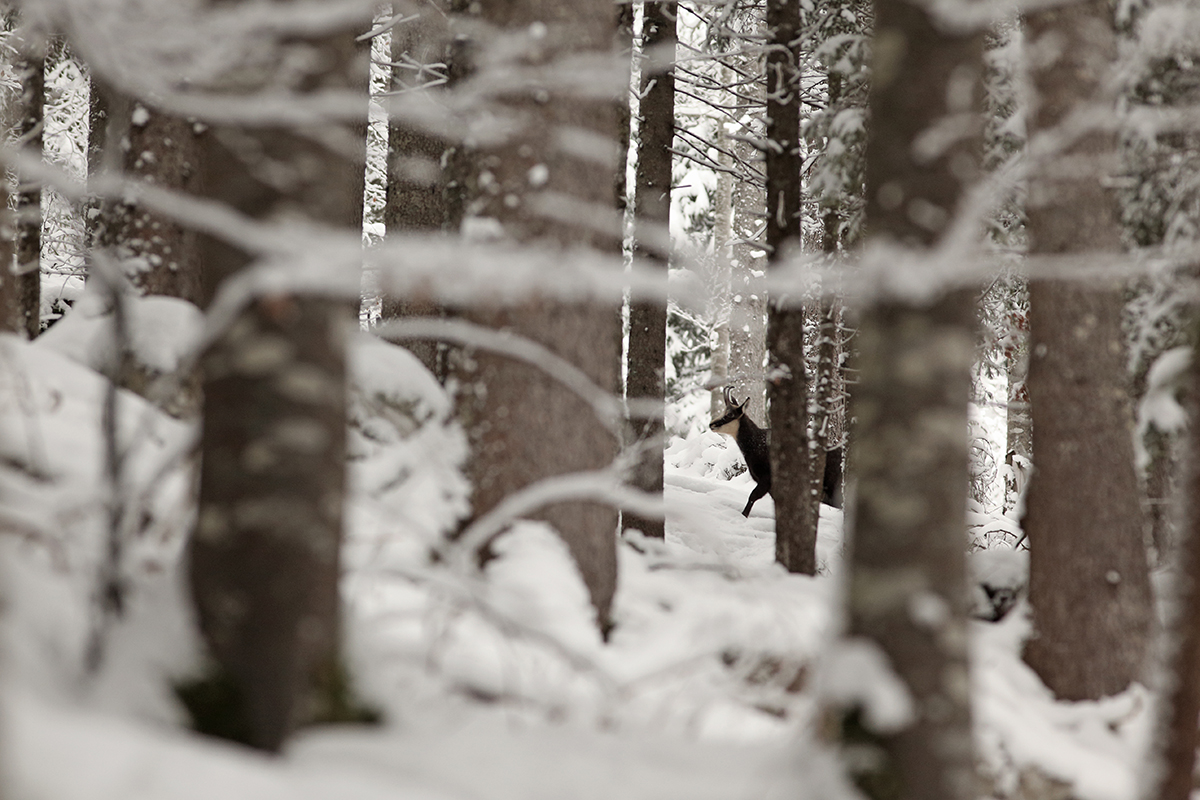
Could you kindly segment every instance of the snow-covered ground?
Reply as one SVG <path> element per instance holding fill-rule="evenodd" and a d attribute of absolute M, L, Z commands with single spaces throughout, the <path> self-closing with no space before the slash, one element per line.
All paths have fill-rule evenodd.
<path fill-rule="evenodd" d="M 0 745 L 11 798 L 183 800 L 187 798 L 365 798 L 563 800 L 834 798 L 845 796 L 832 754 L 809 733 L 821 698 L 821 659 L 834 637 L 843 528 L 841 511 L 822 507 L 818 577 L 791 576 L 773 563 L 773 504 L 765 497 L 747 520 L 739 515 L 751 485 L 731 441 L 708 432 L 694 418 L 704 403 L 671 410 L 675 437 L 666 450 L 668 523 L 665 543 L 630 535 L 620 544 L 620 574 L 611 641 L 600 641 L 580 577 L 555 533 L 539 523 L 518 523 L 496 543 L 497 556 L 482 572 L 429 561 L 429 549 L 464 510 L 467 488 L 458 469 L 466 450 L 444 394 L 407 352 L 362 334 L 353 348 L 351 483 L 344 579 L 348 656 L 360 692 L 385 713 L 383 726 L 307 730 L 277 759 L 200 738 L 182 730 L 169 685 L 195 668 L 198 645 L 190 622 L 179 562 L 193 511 L 188 501 L 196 430 L 121 391 L 120 428 L 128 453 L 125 576 L 131 597 L 124 619 L 105 622 L 92 609 L 109 510 L 100 425 L 107 354 L 94 321 L 66 319 L 58 333 L 31 344 L 0 337 L 0 516 L 9 535 L 0 540 L 4 560 L 6 684 Z M 972 622 L 976 735 L 988 793 L 1001 798 L 1046 777 L 1070 784 L 1080 800 L 1133 799 L 1149 720 L 1150 693 L 1139 687 L 1101 703 L 1057 704 L 1018 657 L 1028 625 L 1021 604 L 1001 622 Z M 1016 592 L 1023 578 L 1023 556 L 1003 548 L 1015 523 L 977 508 L 971 519 L 973 540 L 991 547 L 971 556 L 980 616 L 990 610 L 980 584 Z M 144 360 L 164 369 L 177 362 L 163 344 L 187 341 L 166 316 L 145 308 Z M 88 646 L 104 641 L 99 669 L 85 669 Z"/>

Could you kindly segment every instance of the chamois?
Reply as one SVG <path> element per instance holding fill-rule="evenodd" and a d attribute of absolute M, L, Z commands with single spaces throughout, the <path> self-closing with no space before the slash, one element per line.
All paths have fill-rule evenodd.
<path fill-rule="evenodd" d="M 770 431 L 760 427 L 743 413 L 749 397 L 738 405 L 732 395 L 732 387 L 726 386 L 722 392 L 726 408 L 724 415 L 710 423 L 710 430 L 731 436 L 736 442 L 747 465 L 748 471 L 756 483 L 742 512 L 744 517 L 748 517 L 753 505 L 771 490 L 770 439 Z"/>
<path fill-rule="evenodd" d="M 770 430 L 759 427 L 752 419 L 745 415 L 744 410 L 749 398 L 739 404 L 733 399 L 731 387 L 726 386 L 722 392 L 726 410 L 722 416 L 710 423 L 710 430 L 731 436 L 736 442 L 747 465 L 748 471 L 756 483 L 742 512 L 744 517 L 748 517 L 752 507 L 757 501 L 771 491 Z M 822 502 L 837 508 L 842 507 L 842 449 L 838 447 L 827 452 L 822 485 Z"/>

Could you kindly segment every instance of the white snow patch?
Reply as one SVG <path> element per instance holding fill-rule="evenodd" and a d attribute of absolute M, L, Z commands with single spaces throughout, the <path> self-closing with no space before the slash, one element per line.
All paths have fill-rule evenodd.
<path fill-rule="evenodd" d="M 191 355 L 199 340 L 203 324 L 203 314 L 195 305 L 182 299 L 162 296 L 126 297 L 127 325 L 131 355 L 137 363 L 161 374 L 173 373 L 185 358 Z M 109 301 L 95 292 L 87 292 L 62 319 L 39 338 L 39 342 L 101 373 L 110 374 L 116 369 L 117 349 L 112 311 Z"/>
<path fill-rule="evenodd" d="M 819 679 L 820 695 L 838 707 L 848 709 L 859 707 L 862 711 L 864 724 L 877 733 L 886 735 L 903 729 L 915 721 L 915 706 L 908 688 L 892 669 L 888 657 L 874 642 L 860 638 L 842 640 L 833 645 L 821 664 Z"/>

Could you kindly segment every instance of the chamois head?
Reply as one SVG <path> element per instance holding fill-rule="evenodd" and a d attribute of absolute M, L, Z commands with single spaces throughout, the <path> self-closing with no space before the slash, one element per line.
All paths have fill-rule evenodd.
<path fill-rule="evenodd" d="M 723 390 L 723 398 L 726 408 L 725 413 L 717 419 L 710 422 L 710 430 L 728 435 L 736 438 L 741 420 L 744 415 L 744 410 L 749 400 L 749 396 L 739 405 L 733 398 L 732 387 L 726 386 Z"/>

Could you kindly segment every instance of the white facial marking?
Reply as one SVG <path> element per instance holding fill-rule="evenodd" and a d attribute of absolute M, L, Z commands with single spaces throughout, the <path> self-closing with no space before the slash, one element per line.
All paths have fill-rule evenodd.
<path fill-rule="evenodd" d="M 713 431 L 730 436 L 736 439 L 740 424 L 740 418 L 734 418 L 734 419 L 720 426 L 711 428 Z"/>

